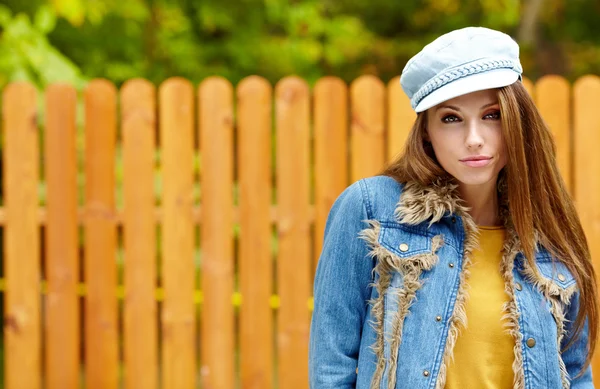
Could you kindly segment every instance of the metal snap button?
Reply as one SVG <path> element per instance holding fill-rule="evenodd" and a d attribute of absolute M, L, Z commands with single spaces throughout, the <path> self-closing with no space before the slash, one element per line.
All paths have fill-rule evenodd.
<path fill-rule="evenodd" d="M 399 245 L 399 247 L 400 251 L 404 252 L 408 251 L 409 247 L 406 243 L 403 243 Z"/>
<path fill-rule="evenodd" d="M 515 289 L 519 291 L 523 290 L 522 289 L 522 285 L 521 284 L 517 282 L 516 284 L 515 282 Z"/>
<path fill-rule="evenodd" d="M 430 373 L 429 372 L 428 370 L 424 370 L 423 373 L 424 376 L 427 377 L 428 377 Z"/>
<path fill-rule="evenodd" d="M 536 342 L 534 338 L 531 338 L 527 339 L 526 343 L 529 348 L 533 348 L 536 344 Z"/>
<path fill-rule="evenodd" d="M 437 317 L 436 315 L 436 321 L 440 322 L 442 319 L 442 317 L 438 315 Z"/>
<path fill-rule="evenodd" d="M 454 268 L 454 263 L 449 263 L 449 267 L 452 268 Z"/>
<path fill-rule="evenodd" d="M 566 278 L 563 274 L 559 273 L 558 275 L 558 279 L 562 282 L 563 282 L 567 279 Z"/>
<path fill-rule="evenodd" d="M 451 219 L 452 224 L 453 223 L 456 223 L 456 217 L 453 216 Z"/>

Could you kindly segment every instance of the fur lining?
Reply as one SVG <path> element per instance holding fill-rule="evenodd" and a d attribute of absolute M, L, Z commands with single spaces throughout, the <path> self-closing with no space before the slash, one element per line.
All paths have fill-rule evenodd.
<path fill-rule="evenodd" d="M 371 227 L 362 231 L 359 236 L 366 241 L 371 248 L 370 256 L 378 258 L 374 270 L 379 276 L 379 280 L 374 285 L 378 293 L 377 298 L 368 302 L 372 305 L 372 313 L 375 321 L 370 324 L 374 327 L 377 338 L 375 344 L 371 347 L 376 356 L 377 362 L 376 369 L 371 384 L 371 389 L 379 388 L 386 368 L 386 362 L 384 350 L 386 340 L 390 345 L 390 358 L 387 373 L 387 389 L 394 389 L 396 384 L 397 356 L 401 342 L 404 320 L 415 298 L 417 290 L 421 288 L 420 276 L 423 270 L 429 270 L 439 261 L 436 253 L 443 244 L 443 237 L 439 235 L 432 237 L 431 252 L 418 254 L 407 258 L 400 258 L 379 244 L 378 238 L 381 228 L 378 221 L 368 221 Z M 392 333 L 391 339 L 385 339 L 384 327 L 385 303 L 385 295 L 394 272 L 397 272 L 402 275 L 402 288 L 393 291 L 398 303 L 398 309 L 393 316 L 391 325 Z"/>
<path fill-rule="evenodd" d="M 405 184 L 398 204 L 395 211 L 395 215 L 400 223 L 412 225 L 419 224 L 431 218 L 429 226 L 439 221 L 447 211 L 453 213 L 460 211 L 465 215 L 469 209 L 461 205 L 461 201 L 456 191 L 459 186 L 442 177 L 438 181 L 429 186 L 423 186 L 414 182 L 410 182 Z"/>

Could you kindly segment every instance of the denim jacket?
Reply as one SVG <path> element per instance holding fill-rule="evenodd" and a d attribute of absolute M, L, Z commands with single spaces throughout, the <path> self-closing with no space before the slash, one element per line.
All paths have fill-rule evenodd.
<path fill-rule="evenodd" d="M 311 323 L 309 353 L 310 389 L 382 388 L 395 389 L 444 388 L 446 373 L 459 332 L 466 324 L 465 304 L 468 298 L 468 276 L 471 252 L 477 247 L 477 227 L 459 198 L 456 185 L 448 181 L 425 187 L 415 183 L 400 184 L 391 177 L 377 176 L 360 180 L 351 185 L 336 199 L 327 219 L 323 247 L 317 267 L 314 286 L 314 309 Z M 505 328 L 514 337 L 514 388 L 540 389 L 569 388 L 593 388 L 591 366 L 575 379 L 585 361 L 588 336 L 587 320 L 581 336 L 568 349 L 562 350 L 573 334 L 572 328 L 578 309 L 578 290 L 574 277 L 564 265 L 554 258 L 540 245 L 536 244 L 535 266 L 531 266 L 520 251 L 519 240 L 502 204 L 501 213 L 507 236 L 499 270 L 505 281 L 505 291 L 510 298 L 504 307 Z M 506 197 L 500 188 L 500 203 Z"/>

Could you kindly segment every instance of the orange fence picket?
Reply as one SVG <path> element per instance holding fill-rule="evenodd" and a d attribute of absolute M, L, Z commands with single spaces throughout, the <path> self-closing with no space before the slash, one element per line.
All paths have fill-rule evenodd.
<path fill-rule="evenodd" d="M 75 107 L 76 103 L 76 93 L 73 87 L 56 83 L 48 88 L 46 96 L 45 176 L 47 185 L 46 253 L 45 272 L 48 286 L 45 298 L 45 354 L 46 388 L 51 389 L 75 389 L 79 387 L 80 315 L 77 288 L 79 280 L 78 227 L 77 212 L 77 189 L 76 176 L 77 172 Z"/>
<path fill-rule="evenodd" d="M 598 101 L 600 101 L 600 78 L 596 76 L 586 76 L 581 78 L 573 85 L 574 147 L 574 169 L 575 175 L 574 196 L 578 212 L 587 237 L 592 259 L 597 273 L 600 273 L 600 204 L 599 200 L 600 186 L 600 176 L 598 172 L 600 168 L 600 154 L 597 149 L 600 144 L 600 118 L 598 114 Z M 596 353 L 591 367 L 595 371 L 600 371 L 600 354 Z M 597 374 L 594 381 L 597 386 L 600 382 Z"/>
<path fill-rule="evenodd" d="M 572 155 L 570 126 L 571 122 L 570 91 L 570 87 L 568 83 L 564 78 L 557 76 L 545 76 L 536 83 L 535 88 L 536 103 L 544 119 L 550 128 L 555 140 L 557 148 L 557 163 L 562 176 L 570 191 L 572 192 L 571 170 L 572 168 L 571 155 Z"/>
<path fill-rule="evenodd" d="M 350 89 L 351 103 L 351 159 L 350 163 L 351 171 L 351 182 L 376 174 L 380 171 L 386 160 L 384 115 L 385 111 L 385 87 L 380 79 L 370 76 L 362 76 L 353 82 Z"/>
<path fill-rule="evenodd" d="M 233 158 L 233 89 L 230 83 L 224 79 L 215 77 L 204 80 L 199 88 L 199 131 L 201 162 L 200 182 L 202 190 L 201 201 L 202 205 L 201 236 L 202 260 L 201 282 L 203 293 L 201 323 L 201 374 L 204 387 L 219 389 L 233 388 L 235 379 L 234 356 L 234 311 L 232 303 L 234 288 L 233 204 L 233 175 L 234 171 Z"/>
<path fill-rule="evenodd" d="M 240 348 L 240 369 L 241 387 L 245 389 L 273 388 L 273 365 L 274 359 L 273 336 L 273 316 L 270 301 L 273 290 L 273 253 L 271 247 L 272 236 L 271 209 L 272 186 L 271 179 L 271 165 L 272 143 L 271 138 L 272 118 L 272 88 L 265 79 L 255 76 L 242 80 L 237 89 L 238 141 L 237 162 L 239 189 L 239 289 L 243 299 L 241 304 L 239 326 Z"/>
<path fill-rule="evenodd" d="M 124 211 L 123 219 L 124 263 L 123 346 L 123 362 L 125 370 L 125 389 L 155 389 L 159 387 L 158 376 L 158 331 L 157 306 L 155 291 L 157 283 L 156 246 L 156 230 L 154 184 L 154 179 L 156 124 L 156 95 L 154 86 L 146 80 L 137 79 L 128 81 L 121 89 L 121 120 L 123 167 L 123 185 Z"/>
<path fill-rule="evenodd" d="M 317 82 L 314 89 L 314 151 L 315 155 L 314 178 L 315 185 L 314 192 L 315 225 L 313 258 L 314 258 L 312 277 L 314 277 L 319 256 L 322 249 L 322 242 L 326 221 L 329 211 L 335 200 L 348 184 L 348 88 L 340 78 L 326 77 Z"/>
<path fill-rule="evenodd" d="M 0 288 L 4 294 L 5 388 L 71 388 L 106 389 L 278 388 L 307 389 L 309 331 L 312 306 L 312 282 L 320 254 L 327 217 L 335 199 L 352 182 L 377 173 L 401 152 L 416 116 L 396 77 L 385 85 L 375 76 L 363 76 L 348 85 L 336 77 L 319 79 L 311 91 L 306 81 L 294 76 L 283 79 L 274 88 L 262 77 L 250 76 L 235 87 L 224 78 L 207 78 L 196 88 L 187 80 L 172 77 L 161 85 L 157 96 L 155 85 L 140 79 L 127 81 L 119 92 L 106 80 L 92 80 L 83 93 L 85 144 L 81 151 L 76 140 L 77 94 L 71 86 L 56 84 L 45 90 L 45 123 L 40 123 L 44 138 L 41 175 L 36 93 L 31 84 L 11 83 L 2 93 L 4 205 L 0 208 L 0 224 L 4 230 L 4 278 Z M 558 166 L 576 203 L 597 269 L 600 264 L 600 178 L 596 173 L 600 168 L 600 121 L 596 114 L 600 93 L 600 77 L 587 75 L 571 85 L 561 76 L 546 76 L 534 83 L 525 78 L 524 83 L 556 140 Z M 77 153 L 84 152 L 84 179 L 78 187 Z M 47 209 L 38 203 L 46 183 Z M 84 204 L 79 205 L 76 194 L 85 188 Z M 593 369 L 600 370 L 600 357 L 594 358 Z M 85 263 L 80 271 L 80 251 Z"/>
<path fill-rule="evenodd" d="M 535 99 L 536 96 L 535 91 L 535 86 L 533 82 L 528 78 L 524 76 L 522 81 L 525 88 L 530 95 L 531 97 Z"/>
<path fill-rule="evenodd" d="M 85 93 L 85 130 L 86 140 L 85 177 L 85 205 L 84 278 L 86 286 L 84 321 L 85 365 L 85 373 L 86 389 L 117 389 L 119 385 L 118 324 L 118 309 L 115 291 L 117 287 L 117 267 L 115 261 L 117 242 L 115 219 L 115 174 L 116 116 L 116 88 L 107 80 L 94 80 L 87 86 Z"/>
<path fill-rule="evenodd" d="M 386 162 L 391 162 L 401 153 L 416 116 L 411 106 L 410 101 L 402 89 L 400 82 L 400 77 L 396 77 L 389 82 L 387 87 L 388 93 L 388 110 L 387 121 L 388 125 L 387 142 Z"/>
<path fill-rule="evenodd" d="M 598 114 L 598 101 L 600 101 L 600 78 L 596 76 L 585 76 L 577 81 L 573 86 L 574 126 L 575 137 L 574 144 L 574 156 L 575 180 L 574 195 L 578 212 L 585 230 L 592 257 L 595 261 L 596 268 L 600 274 L 600 203 L 599 199 L 600 187 L 600 154 L 597 149 L 600 144 L 600 118 Z"/>
<path fill-rule="evenodd" d="M 310 314 L 307 305 L 311 292 L 311 265 L 309 203 L 309 173 L 310 153 L 309 149 L 310 105 L 309 88 L 305 81 L 295 77 L 289 77 L 280 81 L 276 87 L 275 115 L 276 119 L 276 149 L 277 159 L 276 170 L 278 211 L 277 216 L 278 245 L 277 266 L 277 287 L 280 300 L 277 324 L 277 339 L 279 387 L 293 389 L 306 388 L 308 381 L 308 370 L 307 366 L 309 327 Z"/>
<path fill-rule="evenodd" d="M 4 294 L 4 381 L 6 389 L 42 389 L 41 360 L 42 341 L 40 279 L 40 231 L 38 219 L 39 137 L 36 119 L 37 113 L 36 92 L 33 86 L 23 83 L 15 83 L 8 86 L 3 93 L 2 117 L 3 121 L 3 186 L 5 219 L 4 224 L 4 255 L 3 259 L 6 290 Z"/>
<path fill-rule="evenodd" d="M 162 347 L 162 387 L 167 388 L 190 389 L 195 387 L 196 367 L 196 319 L 194 303 L 195 276 L 194 257 L 194 225 L 192 216 L 193 196 L 193 175 L 194 89 L 188 81 L 178 78 L 172 78 L 162 84 L 159 91 L 160 138 L 162 153 L 162 176 L 163 186 L 162 209 L 162 285 L 164 289 L 164 300 L 161 313 Z"/>

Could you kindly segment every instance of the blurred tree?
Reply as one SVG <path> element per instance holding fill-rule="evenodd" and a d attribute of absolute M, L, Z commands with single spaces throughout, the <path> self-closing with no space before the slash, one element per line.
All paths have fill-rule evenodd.
<path fill-rule="evenodd" d="M 526 75 L 534 79 L 544 74 L 557 72 L 572 78 L 588 73 L 600 73 L 600 25 L 596 22 L 600 13 L 600 3 L 594 0 L 347 0 L 111 0 L 2 0 L 3 5 L 0 45 L 5 48 L 0 57 L 7 80 L 23 73 L 23 63 L 31 62 L 20 48 L 7 55 L 7 45 L 17 45 L 11 23 L 27 25 L 44 43 L 39 45 L 71 65 L 62 67 L 87 78 L 106 77 L 119 84 L 132 77 L 145 77 L 156 83 L 176 74 L 197 83 L 209 75 L 221 75 L 235 83 L 249 74 L 259 74 L 274 82 L 286 75 L 296 74 L 312 82 L 324 75 L 337 75 L 349 81 L 364 73 L 376 74 L 386 81 L 399 74 L 406 61 L 425 44 L 449 30 L 470 25 L 481 25 L 507 32 L 520 42 Z M 29 70 L 42 84 L 53 77 L 40 75 L 42 71 L 34 66 Z"/>
<path fill-rule="evenodd" d="M 52 82 L 61 81 L 69 82 L 79 87 L 83 85 L 84 80 L 76 66 L 66 57 L 57 50 L 48 40 L 46 35 L 53 29 L 56 22 L 56 16 L 53 10 L 47 6 L 42 6 L 35 11 L 33 23 L 28 16 L 22 13 L 14 16 L 8 8 L 0 5 L 0 26 L 2 30 L 0 41 L 0 87 L 12 80 L 24 80 L 32 82 L 40 88 Z"/>

